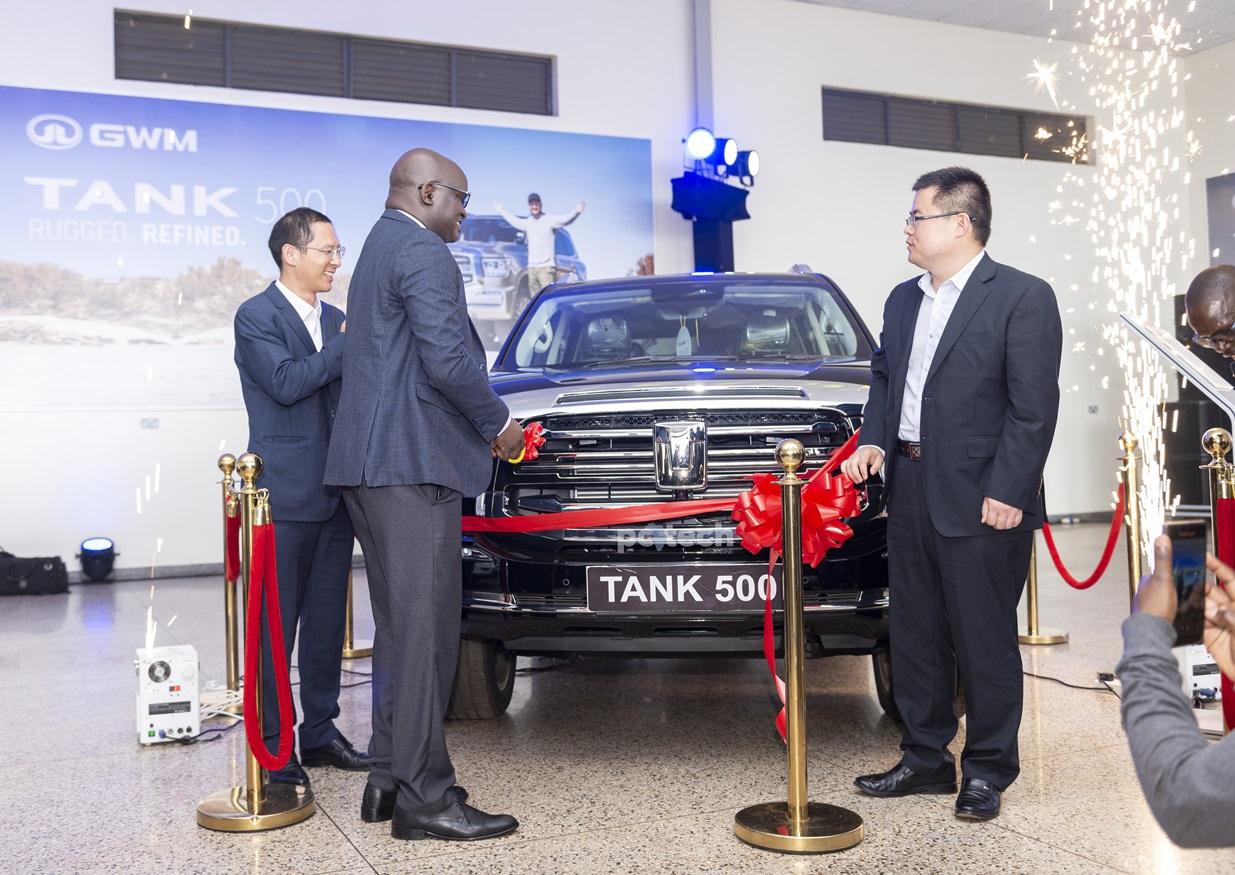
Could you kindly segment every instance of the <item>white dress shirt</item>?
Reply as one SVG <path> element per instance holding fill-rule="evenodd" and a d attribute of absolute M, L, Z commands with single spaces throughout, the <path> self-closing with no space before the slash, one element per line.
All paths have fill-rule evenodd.
<path fill-rule="evenodd" d="M 396 211 L 405 216 L 422 228 L 427 229 L 423 222 L 408 212 L 402 210 L 396 209 Z M 516 423 L 512 415 L 508 417 L 507 423 L 503 428 L 502 432 L 513 423 Z"/>
<path fill-rule="evenodd" d="M 286 298 L 303 321 L 317 352 L 321 352 L 323 345 L 321 322 L 322 309 L 320 301 L 310 305 L 284 285 L 280 280 L 276 280 L 275 284 L 279 290 Z"/>
<path fill-rule="evenodd" d="M 954 308 L 968 280 L 985 254 L 984 248 L 951 277 L 943 282 L 937 291 L 933 288 L 931 275 L 928 271 L 920 277 L 918 284 L 924 296 L 917 314 L 907 371 L 897 436 L 901 441 L 920 442 L 920 429 L 922 394 L 938 343 Z M 887 456 L 887 448 L 877 447 Z"/>

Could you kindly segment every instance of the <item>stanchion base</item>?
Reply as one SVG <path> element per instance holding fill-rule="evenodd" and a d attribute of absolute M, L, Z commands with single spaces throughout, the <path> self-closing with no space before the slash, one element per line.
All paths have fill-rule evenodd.
<path fill-rule="evenodd" d="M 349 648 L 345 646 L 342 652 L 342 658 L 347 659 L 355 659 L 372 657 L 373 651 L 372 641 L 366 640 L 353 640 L 353 646 Z"/>
<path fill-rule="evenodd" d="M 249 811 L 246 788 L 240 785 L 215 793 L 199 802 L 197 809 L 198 826 L 218 831 L 253 832 L 276 829 L 300 822 L 313 815 L 317 807 L 311 788 L 277 783 L 267 783 L 264 788 L 264 798 L 257 813 Z"/>
<path fill-rule="evenodd" d="M 1054 645 L 1068 643 L 1068 633 L 1062 630 L 1046 627 L 1041 627 L 1036 634 L 1031 635 L 1025 630 L 1020 631 L 1018 638 L 1019 644 L 1032 645 Z"/>
<path fill-rule="evenodd" d="M 225 707 L 221 709 L 225 713 L 236 716 L 243 716 L 244 711 L 243 702 L 239 702 Z"/>
<path fill-rule="evenodd" d="M 777 801 L 758 804 L 743 809 L 735 815 L 734 832 L 738 839 L 759 848 L 781 852 L 806 854 L 839 851 L 855 846 L 864 839 L 864 825 L 861 816 L 847 809 L 823 803 L 808 803 L 808 815 L 797 834 L 793 834 L 788 812 L 788 802 Z"/>

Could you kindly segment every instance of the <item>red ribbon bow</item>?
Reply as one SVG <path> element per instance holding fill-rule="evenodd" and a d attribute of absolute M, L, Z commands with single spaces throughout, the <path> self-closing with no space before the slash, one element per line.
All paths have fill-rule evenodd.
<path fill-rule="evenodd" d="M 547 439 L 543 436 L 544 428 L 540 422 L 533 422 L 523 428 L 524 440 L 524 445 L 517 456 L 506 460 L 512 464 L 518 464 L 524 461 L 531 461 L 538 458 L 538 448 L 545 444 Z"/>

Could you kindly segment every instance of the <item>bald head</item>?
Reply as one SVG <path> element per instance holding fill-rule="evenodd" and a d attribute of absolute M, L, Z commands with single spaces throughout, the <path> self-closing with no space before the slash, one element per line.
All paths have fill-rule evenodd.
<path fill-rule="evenodd" d="M 389 209 L 402 210 L 416 217 L 429 229 L 449 243 L 459 239 L 462 220 L 467 216 L 463 203 L 467 188 L 467 179 L 460 167 L 453 161 L 430 149 L 416 148 L 405 153 L 396 162 L 390 171 L 389 190 L 385 206 Z"/>
<path fill-rule="evenodd" d="M 1184 298 L 1189 323 L 1198 336 L 1235 339 L 1235 332 L 1231 331 L 1235 323 L 1235 266 L 1219 265 L 1202 271 L 1192 281 Z"/>

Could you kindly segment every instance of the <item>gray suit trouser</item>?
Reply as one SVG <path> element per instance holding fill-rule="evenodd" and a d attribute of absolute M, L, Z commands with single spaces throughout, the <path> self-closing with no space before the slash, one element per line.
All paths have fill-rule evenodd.
<path fill-rule="evenodd" d="M 458 659 L 461 612 L 462 571 L 461 550 L 461 494 L 444 486 L 422 484 L 346 488 L 344 498 L 365 558 L 375 629 L 373 664 L 373 732 L 369 748 L 372 761 L 368 782 L 382 790 L 398 790 L 398 807 L 410 813 L 431 813 L 446 807 L 445 793 L 456 781 L 446 744 L 444 722 Z"/>

